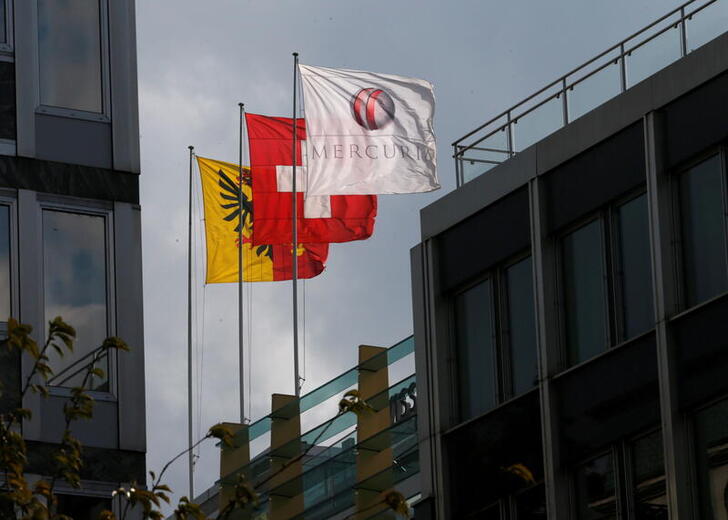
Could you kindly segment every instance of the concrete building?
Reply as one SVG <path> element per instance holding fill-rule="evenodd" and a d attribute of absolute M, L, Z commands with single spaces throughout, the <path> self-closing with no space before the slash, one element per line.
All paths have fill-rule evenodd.
<path fill-rule="evenodd" d="M 139 141 L 136 63 L 135 15 L 134 0 L 1 0 L 0 5 L 0 322 L 0 335 L 4 335 L 8 315 L 33 326 L 36 340 L 43 341 L 48 321 L 59 314 L 77 329 L 78 335 L 74 356 L 49 360 L 57 375 L 49 384 L 50 397 L 43 399 L 33 393 L 19 403 L 19 388 L 30 369 L 29 362 L 16 356 L 1 360 L 2 381 L 14 383 L 4 388 L 2 408 L 20 405 L 33 411 L 33 418 L 22 426 L 30 456 L 28 469 L 32 477 L 51 474 L 50 452 L 61 438 L 63 427 L 62 408 L 71 387 L 80 381 L 73 369 L 108 336 L 121 336 L 133 351 L 104 359 L 99 363 L 108 376 L 91 380 L 91 393 L 96 401 L 94 420 L 77 422 L 72 430 L 84 445 L 83 490 L 59 486 L 61 511 L 83 519 L 109 505 L 111 490 L 125 482 L 145 480 L 145 418 L 140 209 L 139 204 Z"/>
<path fill-rule="evenodd" d="M 412 268 L 422 500 L 416 505 L 416 519 L 728 519 L 728 184 L 726 179 L 728 140 L 728 1 L 690 1 L 455 143 L 459 188 L 421 211 L 422 242 L 412 250 Z"/>

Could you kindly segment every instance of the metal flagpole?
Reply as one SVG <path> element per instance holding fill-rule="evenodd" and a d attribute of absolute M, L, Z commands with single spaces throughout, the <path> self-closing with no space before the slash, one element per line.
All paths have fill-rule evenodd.
<path fill-rule="evenodd" d="M 293 328 L 294 362 L 294 385 L 296 397 L 300 397 L 300 382 L 299 367 L 298 344 L 298 330 L 297 285 L 298 272 L 297 257 L 298 236 L 297 229 L 297 196 L 296 179 L 297 147 L 297 121 L 296 104 L 297 82 L 298 53 L 294 51 L 293 88 L 293 113 L 292 118 L 293 122 L 292 157 L 292 262 Z"/>
<path fill-rule="evenodd" d="M 192 280 L 192 199 L 193 177 L 193 166 L 194 146 L 188 146 L 189 152 L 189 197 L 188 220 L 188 382 L 188 450 L 189 488 L 189 499 L 194 500 L 193 456 L 192 405 Z"/>
<path fill-rule="evenodd" d="M 239 393 L 240 415 L 240 423 L 245 425 L 245 407 L 244 384 L 244 349 L 243 318 L 243 229 L 244 225 L 243 208 L 243 129 L 244 107 L 244 103 L 239 103 L 239 176 L 238 180 L 239 214 L 238 251 L 238 318 L 239 352 Z"/>

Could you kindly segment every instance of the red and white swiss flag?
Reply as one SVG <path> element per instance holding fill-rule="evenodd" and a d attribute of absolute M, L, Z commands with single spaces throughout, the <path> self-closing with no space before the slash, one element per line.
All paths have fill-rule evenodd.
<path fill-rule="evenodd" d="M 290 244 L 292 240 L 292 158 L 293 122 L 291 118 L 265 116 L 247 113 L 246 120 L 248 133 L 253 197 L 253 244 Z M 375 195 L 342 195 L 306 196 L 306 168 L 302 166 L 301 151 L 305 146 L 306 132 L 304 119 L 297 119 L 297 153 L 296 186 L 298 200 L 297 213 L 298 243 L 333 243 L 367 239 L 373 232 L 377 208 L 377 200 Z"/>

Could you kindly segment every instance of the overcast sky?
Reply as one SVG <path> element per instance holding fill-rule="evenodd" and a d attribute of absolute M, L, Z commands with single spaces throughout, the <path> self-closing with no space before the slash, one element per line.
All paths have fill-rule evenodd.
<path fill-rule="evenodd" d="M 454 189 L 454 165 L 449 144 L 489 118 L 678 5 L 678 0 L 396 0 L 378 4 L 337 0 L 137 0 L 137 30 L 142 165 L 141 188 L 144 262 L 148 469 L 156 470 L 186 446 L 187 388 L 186 284 L 188 145 L 194 145 L 200 155 L 237 163 L 238 101 L 253 113 L 291 117 L 292 51 L 299 51 L 301 63 L 421 77 L 434 83 L 437 104 L 435 117 L 441 190 L 427 195 L 380 196 L 375 235 L 367 241 L 331 245 L 327 271 L 306 283 L 306 346 L 304 394 L 356 363 L 357 344 L 389 346 L 412 333 L 409 251 L 419 240 L 419 209 Z M 195 438 L 217 421 L 238 421 L 237 288 L 234 284 L 202 287 L 202 265 L 195 286 L 199 347 L 195 353 L 198 385 L 195 390 Z M 270 393 L 293 393 L 290 283 L 255 284 L 252 294 L 252 375 L 251 416 L 254 420 L 270 412 Z M 211 444 L 201 451 L 195 476 L 197 494 L 218 478 L 218 452 Z M 168 482 L 179 496 L 187 492 L 185 461 L 171 468 Z"/>

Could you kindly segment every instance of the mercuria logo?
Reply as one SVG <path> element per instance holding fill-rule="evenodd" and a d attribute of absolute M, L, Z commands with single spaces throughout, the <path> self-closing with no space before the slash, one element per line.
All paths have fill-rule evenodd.
<path fill-rule="evenodd" d="M 388 93 L 381 89 L 371 87 L 362 89 L 352 98 L 352 105 L 353 115 L 357 123 L 364 128 L 368 130 L 375 130 L 383 128 L 387 125 L 394 119 L 395 107 L 393 100 Z"/>

